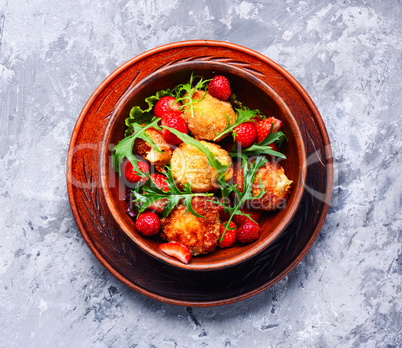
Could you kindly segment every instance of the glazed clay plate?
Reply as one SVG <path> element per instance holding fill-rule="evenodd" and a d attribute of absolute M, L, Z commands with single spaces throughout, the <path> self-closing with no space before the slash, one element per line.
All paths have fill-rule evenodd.
<path fill-rule="evenodd" d="M 129 287 L 145 295 L 163 302 L 188 306 L 207 306 L 227 304 L 247 298 L 260 292 L 276 283 L 292 270 L 308 251 L 318 235 L 326 216 L 332 187 L 332 159 L 329 141 L 323 122 L 315 106 L 307 94 L 292 76 L 278 65 L 259 53 L 234 44 L 214 41 L 185 41 L 159 47 L 137 56 L 113 72 L 95 91 L 86 104 L 77 121 L 70 144 L 67 167 L 67 183 L 71 207 L 80 232 L 93 253 L 109 271 Z M 100 170 L 101 144 L 106 125 L 116 106 L 134 86 L 152 73 L 168 66 L 189 61 L 207 61 L 224 63 L 253 74 L 275 90 L 288 107 L 298 123 L 303 139 L 307 160 L 307 168 L 304 193 L 294 217 L 277 239 L 259 254 L 236 266 L 212 271 L 193 272 L 176 268 L 157 260 L 140 250 L 120 229 L 107 207 L 100 185 Z"/>

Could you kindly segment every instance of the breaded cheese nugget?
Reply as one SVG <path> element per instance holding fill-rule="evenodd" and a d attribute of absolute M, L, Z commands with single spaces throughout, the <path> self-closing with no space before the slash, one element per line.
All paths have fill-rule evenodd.
<path fill-rule="evenodd" d="M 193 95 L 193 99 L 202 100 L 198 102 L 193 102 L 193 116 L 191 115 L 191 111 L 188 105 L 184 107 L 183 117 L 186 122 L 189 129 L 195 138 L 206 140 L 214 140 L 218 133 L 224 131 L 228 124 L 228 119 L 226 115 L 229 115 L 231 125 L 235 122 L 237 117 L 230 103 L 228 102 L 222 101 L 214 97 L 207 93 L 203 99 L 205 92 L 201 91 L 195 91 Z M 228 134 L 216 140 L 220 140 L 229 134 Z M 184 100 L 185 104 L 189 100 Z"/>
<path fill-rule="evenodd" d="M 204 254 L 212 252 L 216 248 L 220 234 L 220 224 L 217 205 L 205 197 L 194 197 L 192 200 L 192 206 L 195 212 L 203 216 L 203 218 L 197 217 L 187 210 L 184 205 L 180 205 L 172 210 L 168 216 L 163 222 L 163 231 L 160 235 L 169 242 L 176 242 L 184 244 L 188 247 L 192 255 Z"/>
<path fill-rule="evenodd" d="M 216 181 L 217 171 L 209 165 L 206 155 L 194 146 L 183 142 L 174 151 L 171 160 L 171 168 L 173 176 L 178 185 L 182 187 L 189 182 L 192 192 L 206 192 L 216 190 L 219 186 Z M 231 167 L 231 159 L 228 153 L 218 145 L 204 141 L 199 141 L 208 148 L 223 165 L 230 165 L 229 169 L 225 172 L 225 180 L 227 181 L 231 179 L 233 174 L 233 170 Z"/>
<path fill-rule="evenodd" d="M 259 179 L 261 179 L 265 192 L 264 196 L 261 198 L 248 201 L 245 204 L 255 209 L 260 209 L 268 211 L 272 211 L 283 207 L 290 193 L 290 188 L 292 181 L 287 178 L 283 168 L 276 162 L 272 161 L 264 164 L 257 172 L 253 184 L 252 192 L 254 196 L 258 196 L 261 191 Z M 243 192 L 244 186 L 243 170 L 239 162 L 234 165 L 234 183 L 241 192 Z"/>
<path fill-rule="evenodd" d="M 154 142 L 158 148 L 162 153 L 155 150 L 144 140 L 139 138 L 135 139 L 133 148 L 133 152 L 143 157 L 151 163 L 158 167 L 162 167 L 169 163 L 171 159 L 172 155 L 172 151 L 169 144 L 165 141 L 163 137 L 161 132 L 153 128 L 150 128 L 144 131 Z"/>

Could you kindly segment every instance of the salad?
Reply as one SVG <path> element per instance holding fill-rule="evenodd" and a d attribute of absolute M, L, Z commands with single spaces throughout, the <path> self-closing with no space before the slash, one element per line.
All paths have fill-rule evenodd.
<path fill-rule="evenodd" d="M 134 219 L 137 232 L 145 236 L 160 236 L 164 241 L 158 246 L 161 251 L 187 264 L 193 256 L 212 252 L 217 248 L 228 248 L 237 243 L 246 244 L 258 240 L 260 228 L 259 223 L 264 211 L 274 211 L 283 207 L 289 195 L 292 181 L 288 179 L 278 160 L 287 158 L 279 150 L 286 136 L 281 130 L 282 121 L 272 116 L 267 117 L 258 110 L 249 108 L 232 93 L 229 80 L 220 74 L 208 79 L 191 74 L 188 83 L 181 84 L 172 89 L 160 90 L 145 99 L 146 107 L 134 106 L 125 121 L 126 127 L 125 136 L 112 150 L 113 167 L 125 181 L 127 189 L 127 214 Z"/>

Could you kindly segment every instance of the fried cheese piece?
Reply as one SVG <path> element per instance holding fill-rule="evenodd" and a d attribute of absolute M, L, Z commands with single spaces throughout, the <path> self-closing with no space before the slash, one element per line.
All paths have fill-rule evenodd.
<path fill-rule="evenodd" d="M 256 209 L 260 209 L 268 211 L 273 211 L 282 208 L 285 204 L 290 193 L 290 189 L 292 181 L 286 177 L 283 167 L 274 161 L 264 164 L 257 172 L 253 182 L 252 192 L 253 196 L 258 196 L 261 191 L 259 178 L 261 179 L 265 192 L 264 196 L 261 198 L 247 201 L 246 205 Z M 244 181 L 243 170 L 239 162 L 234 165 L 234 173 L 233 177 L 235 184 L 241 193 L 244 189 Z"/>
<path fill-rule="evenodd" d="M 219 186 L 216 179 L 217 173 L 215 169 L 209 165 L 206 155 L 194 146 L 183 142 L 173 152 L 171 160 L 171 168 L 173 176 L 179 187 L 182 187 L 189 182 L 192 192 L 206 192 L 216 190 Z M 229 181 L 232 177 L 233 173 L 233 169 L 231 167 L 231 159 L 227 151 L 223 149 L 218 145 L 204 141 L 199 141 L 203 144 L 214 154 L 218 161 L 225 165 L 229 165 L 229 169 L 225 172 L 225 181 Z"/>
<path fill-rule="evenodd" d="M 186 105 L 184 108 L 183 117 L 186 122 L 189 129 L 195 138 L 206 140 L 214 140 L 218 133 L 223 132 L 228 125 L 228 119 L 226 115 L 228 115 L 230 119 L 230 126 L 236 121 L 237 117 L 230 103 L 229 102 L 221 101 L 207 93 L 203 99 L 205 92 L 201 91 L 195 91 L 193 95 L 193 99 L 200 100 L 199 102 L 193 102 L 193 117 L 191 114 L 190 106 Z M 229 134 L 229 133 L 216 140 L 218 141 L 222 139 Z M 188 102 L 188 99 L 184 99 L 184 103 Z"/>
<path fill-rule="evenodd" d="M 205 197 L 194 197 L 192 200 L 192 206 L 195 212 L 196 212 L 204 217 L 197 217 L 187 210 L 184 205 L 180 205 L 173 209 L 168 216 L 163 222 L 163 231 L 160 235 L 169 242 L 177 242 L 186 245 L 189 249 L 192 255 L 196 255 L 210 253 L 216 248 L 220 234 L 220 224 L 218 210 L 215 203 Z"/>
<path fill-rule="evenodd" d="M 153 128 L 150 128 L 144 131 L 154 142 L 158 148 L 161 152 L 154 150 L 149 143 L 139 138 L 135 139 L 133 148 L 133 152 L 143 157 L 158 168 L 164 166 L 170 162 L 172 155 L 172 151 L 170 146 L 164 139 L 161 132 Z"/>

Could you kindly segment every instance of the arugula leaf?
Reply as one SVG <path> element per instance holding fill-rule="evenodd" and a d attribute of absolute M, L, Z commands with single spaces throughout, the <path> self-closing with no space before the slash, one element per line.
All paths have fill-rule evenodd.
<path fill-rule="evenodd" d="M 152 127 L 159 130 L 161 129 L 158 125 L 159 118 L 154 118 L 151 123 L 145 126 L 142 126 L 136 123 L 132 123 L 133 130 L 132 134 L 124 138 L 113 148 L 112 153 L 112 164 L 114 169 L 121 175 L 121 164 L 126 157 L 132 164 L 135 171 L 142 177 L 145 175 L 138 169 L 137 163 L 139 160 L 133 155 L 133 148 L 135 139 L 140 138 L 149 143 L 152 148 L 157 151 L 161 152 L 150 136 L 145 133 L 145 130 Z"/>
<path fill-rule="evenodd" d="M 228 124 L 226 128 L 220 133 L 218 133 L 214 140 L 215 141 L 223 135 L 227 134 L 228 133 L 233 132 L 234 129 L 241 124 L 249 121 L 254 117 L 260 114 L 259 110 L 255 109 L 256 110 L 252 110 L 246 107 L 242 107 L 241 109 L 235 108 L 235 111 L 237 115 L 236 121 L 231 125 L 229 119 L 230 121 L 230 119 L 229 115 L 226 115 L 226 116 L 228 120 Z"/>
<path fill-rule="evenodd" d="M 224 174 L 229 169 L 229 165 L 225 165 L 220 162 L 215 156 L 209 148 L 194 138 L 173 128 L 165 126 L 161 127 L 167 129 L 174 134 L 185 143 L 192 145 L 199 149 L 201 152 L 205 154 L 208 160 L 208 164 L 215 169 L 218 173 L 218 177 Z"/>
<path fill-rule="evenodd" d="M 264 154 L 266 154 L 286 159 L 286 156 L 280 152 L 274 150 L 269 145 L 277 141 L 281 144 L 287 138 L 285 134 L 281 131 L 273 133 L 272 130 L 273 127 L 271 125 L 271 129 L 267 137 L 259 143 L 254 144 L 248 148 L 244 149 L 240 149 L 243 156 L 245 155 L 249 157 Z M 234 148 L 229 154 L 230 156 L 235 157 L 241 157 L 238 151 Z"/>
<path fill-rule="evenodd" d="M 191 117 L 194 117 L 194 109 L 196 109 L 194 106 L 195 103 L 198 103 L 204 99 L 206 95 L 206 92 L 201 99 L 194 99 L 193 97 L 195 92 L 201 90 L 207 91 L 207 84 L 212 80 L 210 79 L 205 80 L 200 76 L 193 76 L 192 72 L 188 83 L 179 85 L 175 87 L 174 92 L 176 95 L 176 102 L 182 102 L 182 106 L 183 110 L 188 105 L 190 108 Z M 194 79 L 199 78 L 199 80 L 193 88 Z"/>
<path fill-rule="evenodd" d="M 168 216 L 172 209 L 180 203 L 186 207 L 187 213 L 190 212 L 197 217 L 205 218 L 193 210 L 192 203 L 192 199 L 197 196 L 209 197 L 214 195 L 211 193 L 191 193 L 190 184 L 185 185 L 183 190 L 179 189 L 175 183 L 170 166 L 166 166 L 167 183 L 170 189 L 166 192 L 156 186 L 152 179 L 148 180 L 142 187 L 136 187 L 132 192 L 135 198 L 137 207 L 140 213 L 149 207 L 153 203 L 159 200 L 163 200 L 165 203 L 161 212 L 164 217 Z"/>
<path fill-rule="evenodd" d="M 251 162 L 242 158 L 242 165 L 244 181 L 244 187 L 242 192 L 233 184 L 227 183 L 231 191 L 235 193 L 235 201 L 233 206 L 228 206 L 218 201 L 216 203 L 223 206 L 230 215 L 228 222 L 220 238 L 221 243 L 227 230 L 229 225 L 232 220 L 234 215 L 244 215 L 251 219 L 249 214 L 242 213 L 240 209 L 243 204 L 248 200 L 250 200 L 262 198 L 265 192 L 261 178 L 259 178 L 260 189 L 260 193 L 256 196 L 253 195 L 253 185 L 257 171 L 269 160 L 264 156 L 257 156 L 253 162 Z"/>

